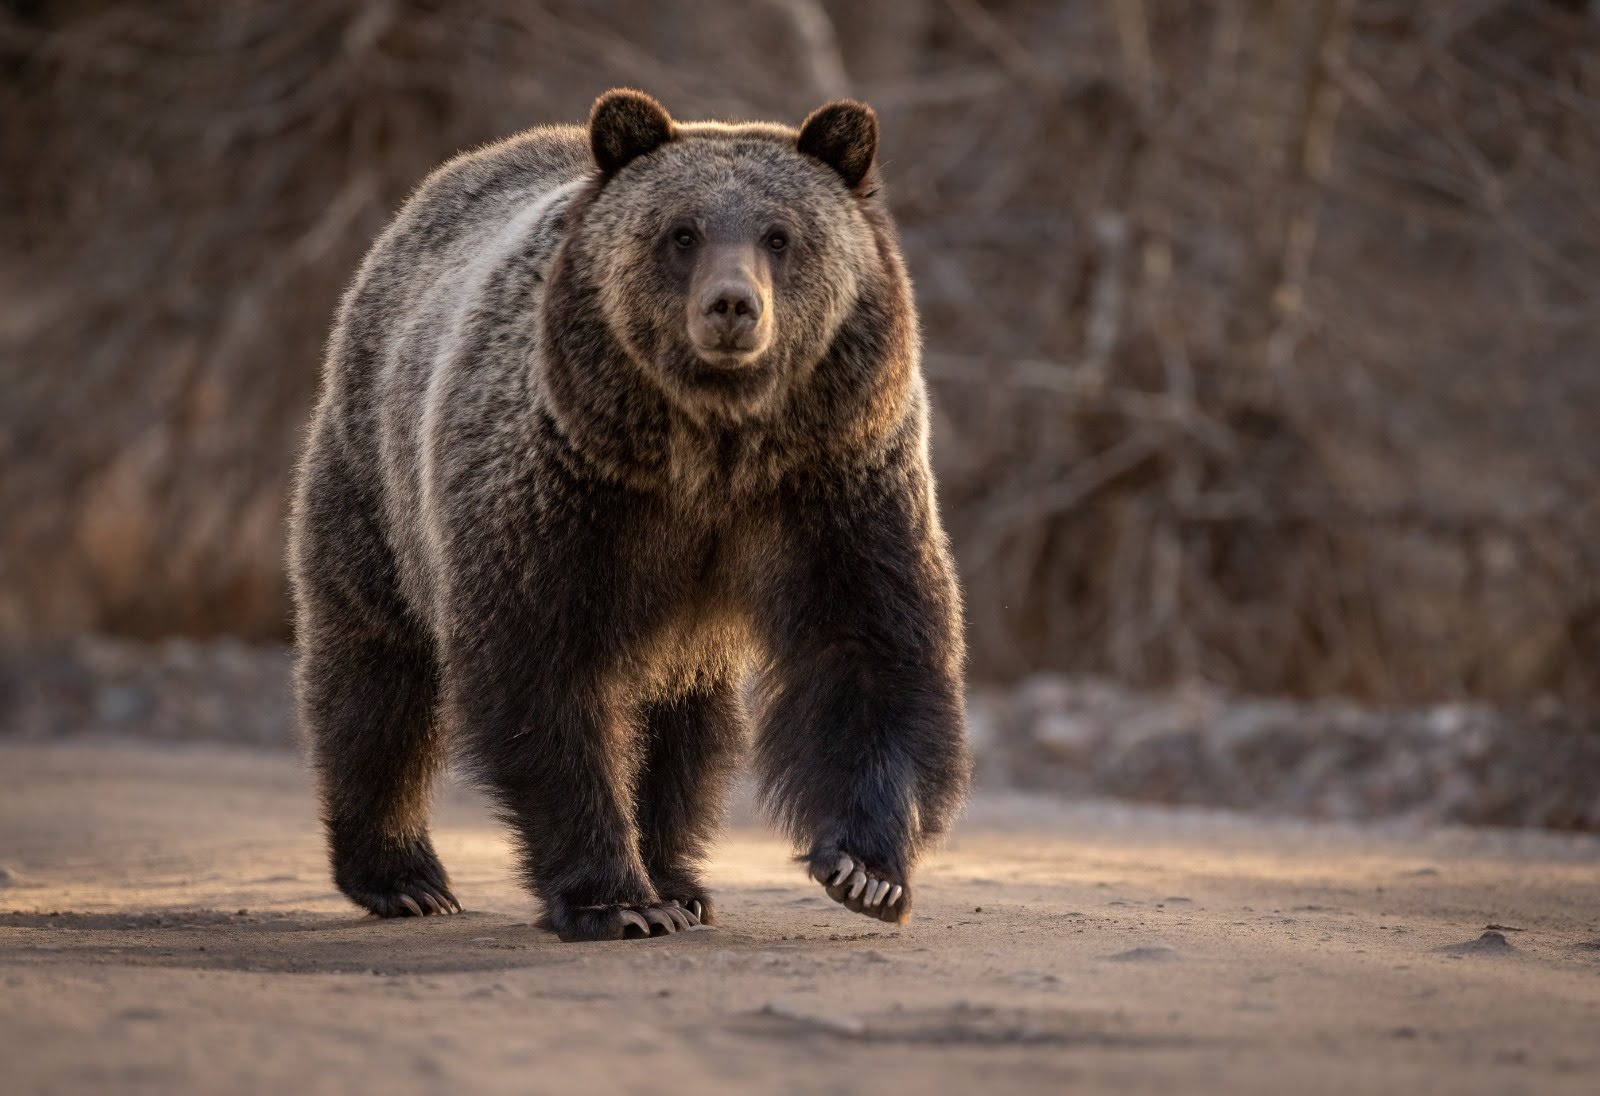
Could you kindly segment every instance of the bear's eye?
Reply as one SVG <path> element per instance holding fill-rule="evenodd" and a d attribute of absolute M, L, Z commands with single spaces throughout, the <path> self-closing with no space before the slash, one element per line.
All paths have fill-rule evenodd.
<path fill-rule="evenodd" d="M 692 247 L 695 242 L 695 235 L 693 231 L 687 228 L 680 228 L 674 232 L 673 238 L 678 247 L 686 249 Z"/>
<path fill-rule="evenodd" d="M 766 244 L 770 250 L 777 252 L 782 251 L 788 246 L 789 242 L 787 234 L 780 230 L 775 230 L 769 234 L 766 240 Z"/>

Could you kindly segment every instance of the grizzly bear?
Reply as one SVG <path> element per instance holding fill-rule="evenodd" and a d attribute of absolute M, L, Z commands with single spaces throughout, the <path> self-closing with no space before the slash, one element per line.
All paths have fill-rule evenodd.
<path fill-rule="evenodd" d="M 650 96 L 616 89 L 595 102 L 588 125 L 538 128 L 448 162 L 423 183 L 372 248 L 344 299 L 327 351 L 321 396 L 298 473 L 290 528 L 300 714 L 315 764 L 335 883 L 357 904 L 385 918 L 460 910 L 427 830 L 432 780 L 452 749 L 488 790 L 512 834 L 524 879 L 544 904 L 546 924 L 566 940 L 661 935 L 715 920 L 700 865 L 722 816 L 725 792 L 749 740 L 763 802 L 832 899 L 867 916 L 903 923 L 911 912 L 910 873 L 919 853 L 950 824 L 967 787 L 961 604 L 934 498 L 917 322 L 894 228 L 878 191 L 875 113 L 851 100 L 824 105 L 801 125 L 678 123 Z"/>

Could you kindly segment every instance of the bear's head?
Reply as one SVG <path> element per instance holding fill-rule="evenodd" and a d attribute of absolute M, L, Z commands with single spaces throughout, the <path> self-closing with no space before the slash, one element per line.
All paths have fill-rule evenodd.
<path fill-rule="evenodd" d="M 811 114 L 799 129 L 767 124 L 677 123 L 657 101 L 638 91 L 614 90 L 595 102 L 587 131 L 597 172 L 586 198 L 574 206 L 566 255 L 555 275 L 586 282 L 587 293 L 559 293 L 546 307 L 585 308 L 603 325 L 606 337 L 675 404 L 694 412 L 718 411 L 739 417 L 774 405 L 774 396 L 805 382 L 851 322 L 911 328 L 910 324 L 860 316 L 864 300 L 907 313 L 902 270 L 887 217 L 875 200 L 877 123 L 871 108 L 853 101 L 832 102 Z"/>

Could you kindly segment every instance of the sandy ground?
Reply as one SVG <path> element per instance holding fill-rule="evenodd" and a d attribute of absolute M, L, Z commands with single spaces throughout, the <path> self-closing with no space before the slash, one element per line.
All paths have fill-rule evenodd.
<path fill-rule="evenodd" d="M 530 925 L 533 904 L 509 881 L 507 848 L 479 799 L 456 787 L 443 794 L 435 837 L 468 913 L 419 921 L 364 921 L 329 886 L 301 766 L 284 754 L 118 742 L 0 746 L 0 872 L 0 986 L 0 1087 L 9 1093 L 148 1092 L 296 1092 L 763 1091 L 899 1093 L 976 1091 L 1533 1093 L 1600 1092 L 1600 840 L 1465 829 L 1420 835 L 991 795 L 978 797 L 955 840 L 921 871 L 916 923 L 896 930 L 833 907 L 743 807 L 712 865 L 724 925 L 660 940 L 565 945 Z"/>

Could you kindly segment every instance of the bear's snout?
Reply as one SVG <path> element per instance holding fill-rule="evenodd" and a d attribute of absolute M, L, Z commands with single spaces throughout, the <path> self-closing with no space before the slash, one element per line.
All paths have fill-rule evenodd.
<path fill-rule="evenodd" d="M 729 358 L 741 363 L 759 355 L 767 348 L 771 327 L 768 303 L 769 288 L 761 274 L 758 260 L 743 247 L 708 256 L 703 277 L 698 277 L 689 302 L 689 329 L 692 341 L 702 356 L 726 364 Z"/>

